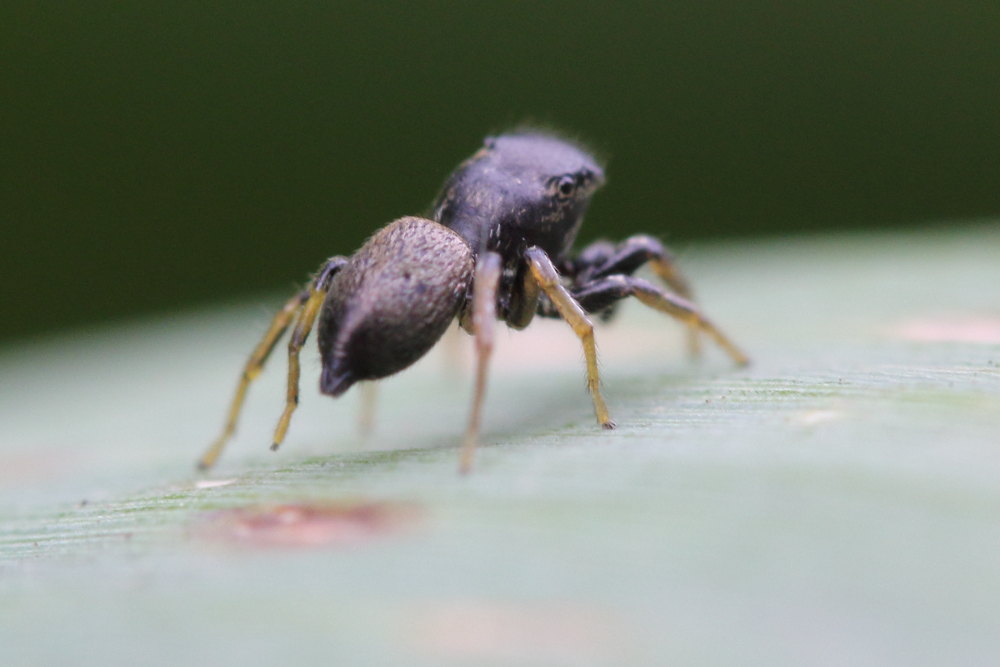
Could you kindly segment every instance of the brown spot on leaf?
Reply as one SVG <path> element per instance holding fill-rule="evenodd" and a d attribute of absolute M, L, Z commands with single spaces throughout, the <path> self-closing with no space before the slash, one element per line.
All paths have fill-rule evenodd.
<path fill-rule="evenodd" d="M 206 516 L 196 532 L 203 537 L 259 547 L 278 547 L 287 548 L 353 545 L 404 529 L 418 518 L 414 507 L 407 505 L 373 502 L 332 504 L 289 504 L 235 508 L 214 512 Z"/>

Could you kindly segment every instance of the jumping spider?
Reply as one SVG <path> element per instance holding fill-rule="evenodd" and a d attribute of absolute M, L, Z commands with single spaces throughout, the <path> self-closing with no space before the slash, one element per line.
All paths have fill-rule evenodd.
<path fill-rule="evenodd" d="M 572 143 L 550 134 L 528 131 L 487 138 L 482 148 L 452 172 L 434 206 L 432 219 L 404 216 L 378 231 L 353 256 L 329 258 L 309 285 L 285 304 L 244 366 L 223 432 L 200 459 L 202 469 L 212 466 L 233 433 L 249 384 L 259 373 L 282 334 L 295 322 L 288 348 L 289 365 L 286 404 L 274 434 L 272 450 L 281 444 L 298 401 L 299 353 L 318 316 L 318 341 L 322 362 L 320 390 L 336 398 L 358 381 L 380 379 L 402 370 L 427 353 L 457 316 L 461 327 L 474 336 L 477 362 L 473 401 L 460 458 L 460 470 L 469 471 L 475 450 L 496 319 L 520 330 L 536 316 L 565 319 L 581 341 L 585 354 L 588 386 L 598 423 L 607 430 L 614 427 L 600 390 L 597 356 L 590 314 L 609 317 L 618 301 L 630 296 L 689 325 L 691 347 L 696 351 L 699 332 L 707 334 L 740 365 L 748 358 L 713 325 L 691 301 L 691 291 L 668 251 L 651 236 L 634 236 L 618 244 L 600 240 L 573 256 L 569 254 L 591 197 L 604 181 L 604 173 L 593 157 Z M 672 292 L 631 274 L 646 263 Z"/>

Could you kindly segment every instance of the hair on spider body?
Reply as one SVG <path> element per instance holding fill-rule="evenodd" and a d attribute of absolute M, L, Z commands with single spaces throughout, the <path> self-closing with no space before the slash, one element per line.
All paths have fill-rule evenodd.
<path fill-rule="evenodd" d="M 286 301 L 246 363 L 222 432 L 198 462 L 203 469 L 213 465 L 233 433 L 249 384 L 259 373 L 281 336 L 291 327 L 288 349 L 288 377 L 285 407 L 275 430 L 272 449 L 282 443 L 298 400 L 300 351 L 318 318 L 317 335 L 322 361 L 321 392 L 339 397 L 357 381 L 383 378 L 406 368 L 426 353 L 455 318 L 475 338 L 476 366 L 472 405 L 460 457 L 460 471 L 470 470 L 477 440 L 496 320 L 518 329 L 527 326 L 535 316 L 564 318 L 581 341 L 587 366 L 587 383 L 598 423 L 606 429 L 614 426 L 601 393 L 592 315 L 609 318 L 619 300 L 634 296 L 644 304 L 678 320 L 689 328 L 692 353 L 698 351 L 698 335 L 707 335 L 739 364 L 748 362 L 745 355 L 694 305 L 691 290 L 670 253 L 654 238 L 642 234 L 618 243 L 597 241 L 573 256 L 569 253 L 593 194 L 604 182 L 603 168 L 579 145 L 549 133 L 525 131 L 491 137 L 449 176 L 433 207 L 433 220 L 406 216 L 377 231 L 352 257 L 333 257 L 322 266 L 308 288 Z M 631 275 L 647 264 L 666 287 Z"/>

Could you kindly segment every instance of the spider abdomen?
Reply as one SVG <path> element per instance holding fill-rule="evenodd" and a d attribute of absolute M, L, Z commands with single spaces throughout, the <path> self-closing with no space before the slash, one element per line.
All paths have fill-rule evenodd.
<path fill-rule="evenodd" d="M 433 221 L 415 217 L 404 217 L 388 225 L 369 239 L 334 277 L 319 317 L 318 336 L 323 368 L 320 381 L 321 392 L 335 396 L 342 394 L 356 381 L 382 378 L 404 369 L 422 357 L 442 335 L 463 304 L 473 275 L 474 255 L 467 243 L 455 232 Z"/>

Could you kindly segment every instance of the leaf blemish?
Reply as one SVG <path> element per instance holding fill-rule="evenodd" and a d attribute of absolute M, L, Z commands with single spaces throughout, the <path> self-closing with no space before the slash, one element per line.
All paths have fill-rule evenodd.
<path fill-rule="evenodd" d="M 334 504 L 286 504 L 271 506 L 238 507 L 214 512 L 204 516 L 197 532 L 202 537 L 255 547 L 271 547 L 288 548 L 355 545 L 381 536 L 394 533 L 412 524 L 419 515 L 412 506 L 380 502 L 361 502 Z"/>

